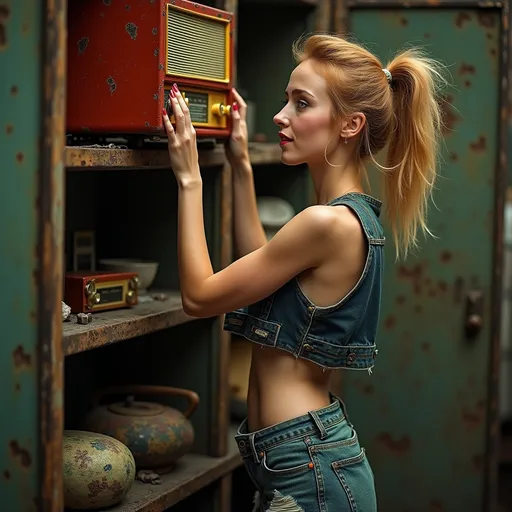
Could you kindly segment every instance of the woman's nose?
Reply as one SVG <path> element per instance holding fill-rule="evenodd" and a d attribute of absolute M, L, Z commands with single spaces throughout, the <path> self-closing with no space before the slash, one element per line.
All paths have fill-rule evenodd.
<path fill-rule="evenodd" d="M 284 114 L 284 109 L 283 109 L 280 111 L 274 116 L 273 121 L 277 126 L 282 127 L 286 126 L 287 122 L 286 120 L 286 116 L 282 115 Z"/>

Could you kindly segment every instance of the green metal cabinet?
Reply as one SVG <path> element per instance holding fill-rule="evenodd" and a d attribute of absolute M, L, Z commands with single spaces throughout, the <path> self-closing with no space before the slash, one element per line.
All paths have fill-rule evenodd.
<path fill-rule="evenodd" d="M 507 44 L 507 31 L 502 29 L 503 11 L 499 8 L 430 7 L 426 5 L 416 8 L 388 4 L 386 8 L 354 5 L 348 16 L 351 33 L 386 62 L 396 51 L 408 45 L 422 45 L 432 56 L 446 63 L 452 87 L 446 88 L 444 108 L 446 126 L 441 171 L 429 217 L 429 225 L 436 237 L 422 240 L 420 249 L 403 261 L 395 261 L 394 249 L 388 232 L 384 289 L 376 366 L 371 376 L 366 372 L 345 372 L 343 379 L 343 396 L 374 470 L 380 512 L 489 511 L 495 484 L 497 429 L 497 389 L 503 194 L 505 163 L 503 100 L 506 92 L 506 75 L 500 74 L 502 56 Z M 465 329 L 472 313 L 481 317 L 483 326 L 472 338 Z M 373 192 L 378 195 L 379 170 L 370 169 Z"/>

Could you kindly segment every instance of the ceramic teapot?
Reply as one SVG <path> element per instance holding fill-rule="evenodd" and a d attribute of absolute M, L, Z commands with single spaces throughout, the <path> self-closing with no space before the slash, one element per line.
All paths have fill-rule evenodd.
<path fill-rule="evenodd" d="M 158 473 L 164 473 L 172 470 L 176 461 L 191 449 L 194 439 L 194 429 L 189 419 L 197 408 L 199 401 L 197 393 L 186 389 L 163 386 L 132 385 L 126 386 L 110 387 L 102 391 L 95 397 L 92 410 L 87 414 L 84 425 L 85 429 L 114 437 L 127 446 L 133 454 L 137 469 L 150 469 Z M 160 395 L 185 396 L 189 402 L 188 409 L 183 413 L 176 409 L 156 402 L 135 401 L 134 395 Z M 108 395 L 126 395 L 125 401 L 100 406 L 102 399 Z"/>

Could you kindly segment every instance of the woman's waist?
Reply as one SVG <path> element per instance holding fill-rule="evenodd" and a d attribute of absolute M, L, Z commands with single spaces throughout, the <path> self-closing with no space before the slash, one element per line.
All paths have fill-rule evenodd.
<path fill-rule="evenodd" d="M 333 429 L 346 428 L 348 437 L 352 436 L 352 427 L 348 419 L 343 402 L 330 393 L 327 405 L 315 409 L 311 409 L 303 414 L 257 429 L 252 429 L 248 420 L 244 420 L 240 426 L 236 436 L 239 447 L 243 447 L 250 444 L 253 450 L 264 452 L 284 443 L 305 437 L 317 435 L 321 437 Z"/>

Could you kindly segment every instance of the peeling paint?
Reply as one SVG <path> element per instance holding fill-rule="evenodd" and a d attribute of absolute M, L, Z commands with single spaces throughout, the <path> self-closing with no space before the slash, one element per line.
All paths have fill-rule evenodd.
<path fill-rule="evenodd" d="M 132 40 L 136 40 L 137 36 L 138 26 L 135 24 L 131 22 L 129 22 L 125 25 L 125 29 L 126 31 L 129 35 Z"/>
<path fill-rule="evenodd" d="M 89 38 L 87 37 L 83 37 L 77 42 L 78 50 L 78 55 L 83 55 L 84 53 L 87 48 L 89 42 Z"/>

